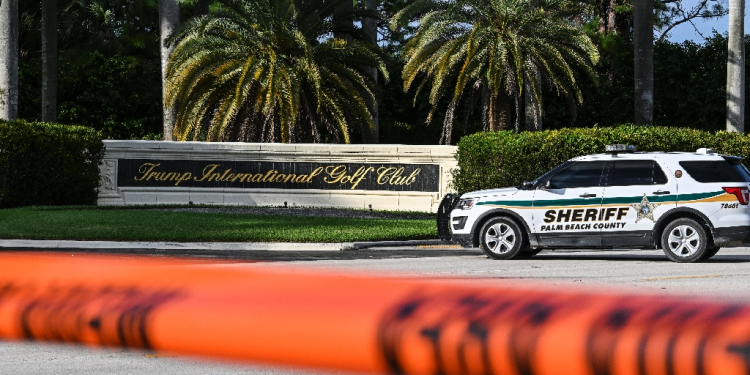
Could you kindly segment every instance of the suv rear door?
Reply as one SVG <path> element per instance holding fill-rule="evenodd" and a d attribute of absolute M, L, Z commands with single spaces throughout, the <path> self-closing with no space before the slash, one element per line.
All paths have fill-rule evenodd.
<path fill-rule="evenodd" d="M 677 187 L 674 178 L 667 178 L 668 174 L 657 161 L 650 159 L 636 159 L 615 156 L 610 160 L 604 191 L 604 198 L 601 206 L 605 212 L 616 212 L 616 215 L 599 223 L 602 233 L 602 245 L 608 247 L 621 247 L 644 246 L 651 244 L 654 225 L 660 216 L 671 209 L 676 207 L 677 197 Z"/>

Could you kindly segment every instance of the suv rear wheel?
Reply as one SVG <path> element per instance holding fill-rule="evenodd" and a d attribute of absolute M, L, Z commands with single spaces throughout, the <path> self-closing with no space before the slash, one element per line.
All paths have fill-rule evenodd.
<path fill-rule="evenodd" d="M 694 262 L 703 258 L 707 250 L 707 245 L 708 239 L 704 228 L 695 220 L 688 218 L 680 218 L 669 223 L 662 234 L 661 238 L 662 248 L 669 259 L 676 262 Z"/>
<path fill-rule="evenodd" d="M 482 227 L 480 234 L 480 242 L 482 249 L 488 257 L 495 259 L 510 259 L 516 257 L 524 247 L 526 243 L 525 234 L 515 221 L 506 217 L 496 217 L 487 221 Z"/>

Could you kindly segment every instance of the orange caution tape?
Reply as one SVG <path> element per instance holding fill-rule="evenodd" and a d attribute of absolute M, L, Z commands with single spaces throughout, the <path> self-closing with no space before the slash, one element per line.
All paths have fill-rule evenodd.
<path fill-rule="evenodd" d="M 91 345 L 149 349 L 163 352 L 363 372 L 414 374 L 459 374 L 726 375 L 750 373 L 750 305 L 712 302 L 661 296 L 618 295 L 566 290 L 562 291 L 516 284 L 500 287 L 465 281 L 363 276 L 317 272 L 261 264 L 240 266 L 218 263 L 131 257 L 23 254 L 6 253 L 0 256 L 0 338 L 71 342 Z"/>

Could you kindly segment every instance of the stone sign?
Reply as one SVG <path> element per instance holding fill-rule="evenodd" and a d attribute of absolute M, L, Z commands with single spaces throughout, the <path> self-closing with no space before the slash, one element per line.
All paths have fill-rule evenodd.
<path fill-rule="evenodd" d="M 436 211 L 443 196 L 450 191 L 451 170 L 457 167 L 454 146 L 353 145 L 308 144 L 207 143 L 203 142 L 126 141 L 104 141 L 106 149 L 101 168 L 101 180 L 98 203 L 103 205 L 198 204 L 276 206 L 367 208 L 382 210 Z"/>

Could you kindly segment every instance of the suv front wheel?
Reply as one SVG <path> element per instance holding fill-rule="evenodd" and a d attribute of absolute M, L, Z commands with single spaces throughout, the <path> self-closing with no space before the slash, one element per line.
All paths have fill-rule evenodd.
<path fill-rule="evenodd" d="M 482 227 L 480 234 L 480 239 L 481 247 L 488 257 L 495 259 L 510 259 L 516 257 L 524 247 L 526 242 L 524 233 L 515 221 L 506 217 L 496 217 L 487 221 Z"/>
<path fill-rule="evenodd" d="M 690 218 L 680 218 L 669 223 L 662 234 L 661 239 L 662 248 L 669 259 L 676 262 L 694 262 L 703 258 L 707 248 L 708 237 L 702 225 Z"/>

